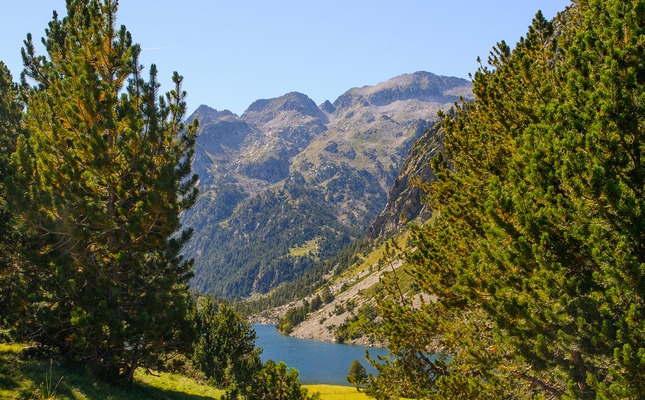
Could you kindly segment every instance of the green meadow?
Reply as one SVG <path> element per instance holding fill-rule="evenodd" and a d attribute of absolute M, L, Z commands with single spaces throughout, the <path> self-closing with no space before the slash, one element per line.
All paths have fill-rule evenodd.
<path fill-rule="evenodd" d="M 130 400 L 151 399 L 170 400 L 219 399 L 223 392 L 209 385 L 205 382 L 176 373 L 148 373 L 142 370 L 136 370 L 134 382 L 130 385 L 111 384 L 91 375 L 85 366 L 77 365 L 64 360 L 20 357 L 20 353 L 25 346 L 24 344 L 0 344 L 0 399 L 64 399 L 85 400 L 99 399 Z M 364 393 L 359 393 L 355 388 L 347 386 L 319 385 L 303 385 L 310 393 L 319 392 L 324 400 L 350 400 L 369 399 Z"/>

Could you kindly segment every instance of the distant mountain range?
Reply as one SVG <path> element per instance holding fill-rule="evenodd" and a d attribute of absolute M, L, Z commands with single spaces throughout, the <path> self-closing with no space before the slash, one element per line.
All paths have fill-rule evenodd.
<path fill-rule="evenodd" d="M 423 165 L 431 153 L 440 149 L 441 141 L 436 128 L 431 130 L 439 110 L 447 110 L 461 97 L 472 100 L 472 84 L 461 78 L 438 76 L 425 71 L 399 76 L 381 84 L 348 90 L 332 103 L 327 101 L 318 106 L 304 94 L 293 92 L 275 99 L 257 100 L 240 116 L 201 105 L 189 119 L 199 118 L 200 126 L 194 169 L 200 176 L 200 197 L 195 207 L 183 216 L 183 224 L 196 230 L 185 252 L 186 256 L 195 258 L 195 277 L 190 284 L 197 290 L 233 298 L 266 292 L 283 282 L 296 279 L 319 262 L 332 257 L 352 240 L 367 233 L 374 236 L 399 226 L 401 214 L 406 218 L 424 212 L 418 202 L 405 200 L 420 196 L 418 190 L 407 183 L 409 174 L 431 174 Z M 411 150 L 413 143 L 425 133 L 426 138 Z M 403 164 L 409 152 L 417 156 Z"/>

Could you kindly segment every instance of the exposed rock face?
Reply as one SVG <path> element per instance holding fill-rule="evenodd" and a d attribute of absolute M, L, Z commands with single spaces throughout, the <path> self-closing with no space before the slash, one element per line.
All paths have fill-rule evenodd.
<path fill-rule="evenodd" d="M 329 100 L 327 100 L 318 107 L 324 112 L 328 114 L 330 114 L 334 113 L 336 109 L 333 105 Z"/>
<path fill-rule="evenodd" d="M 333 256 L 352 239 L 364 233 L 386 205 L 388 191 L 399 174 L 402 164 L 413 142 L 432 126 L 438 110 L 447 110 L 461 94 L 469 99 L 471 84 L 465 80 L 419 72 L 400 76 L 376 86 L 349 90 L 333 103 L 327 101 L 318 106 L 304 94 L 292 92 L 278 98 L 255 101 L 241 116 L 200 106 L 190 118 L 200 118 L 200 127 L 194 169 L 200 176 L 200 197 L 195 207 L 184 215 L 183 224 L 195 228 L 195 235 L 186 250 L 186 256 L 195 258 L 195 277 L 191 283 L 195 289 L 229 297 L 245 296 L 253 292 L 265 292 L 283 281 L 295 279 L 321 260 Z"/>
<path fill-rule="evenodd" d="M 442 140 L 443 132 L 439 124 L 435 124 L 432 128 L 426 131 L 415 143 L 408 153 L 399 175 L 395 180 L 389 191 L 387 203 L 385 208 L 369 227 L 366 234 L 368 238 L 386 237 L 390 233 L 396 231 L 409 221 L 423 222 L 431 216 L 431 210 L 423 201 L 423 190 L 413 184 L 412 180 L 417 178 L 424 182 L 432 182 L 435 178 L 430 165 L 430 161 L 438 152 L 443 150 Z"/>

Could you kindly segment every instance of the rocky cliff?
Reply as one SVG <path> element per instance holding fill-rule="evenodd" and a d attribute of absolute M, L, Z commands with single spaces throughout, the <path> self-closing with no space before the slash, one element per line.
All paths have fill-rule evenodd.
<path fill-rule="evenodd" d="M 405 160 L 398 176 L 389 190 L 387 203 L 384 209 L 376 218 L 369 227 L 366 234 L 369 239 L 384 238 L 397 231 L 407 222 L 414 221 L 421 223 L 431 217 L 432 211 L 423 200 L 424 192 L 415 182 L 431 182 L 435 179 L 430 164 L 431 159 L 439 152 L 443 150 L 442 140 L 443 136 L 442 126 L 438 122 L 429 129 L 414 143 Z"/>

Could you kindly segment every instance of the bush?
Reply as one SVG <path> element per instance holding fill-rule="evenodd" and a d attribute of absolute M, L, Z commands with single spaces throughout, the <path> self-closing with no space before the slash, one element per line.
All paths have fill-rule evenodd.
<path fill-rule="evenodd" d="M 313 312 L 321 308 L 323 304 L 323 302 L 319 295 L 315 295 L 317 296 L 313 298 L 310 304 L 309 310 Z"/>
<path fill-rule="evenodd" d="M 237 388 L 228 392 L 221 398 L 224 400 L 242 399 L 287 400 L 319 400 L 320 396 L 317 392 L 311 396 L 307 396 L 307 389 L 301 387 L 297 370 L 293 368 L 288 368 L 284 361 L 277 364 L 273 360 L 268 360 L 262 369 L 254 376 L 252 385 L 244 388 Z"/>
<path fill-rule="evenodd" d="M 335 298 L 334 296 L 329 289 L 329 287 L 322 292 L 322 298 L 321 298 L 324 304 L 328 304 L 332 302 Z"/>
<path fill-rule="evenodd" d="M 240 385 L 249 385 L 254 375 L 262 366 L 260 358 L 261 349 L 255 347 L 256 335 L 249 322 L 243 320 L 224 302 L 216 303 L 215 299 L 209 296 L 198 299 L 196 309 L 196 325 L 199 332 L 199 337 L 193 355 L 193 361 L 195 365 L 206 377 L 213 384 L 221 388 L 227 388 L 233 384 Z"/>

